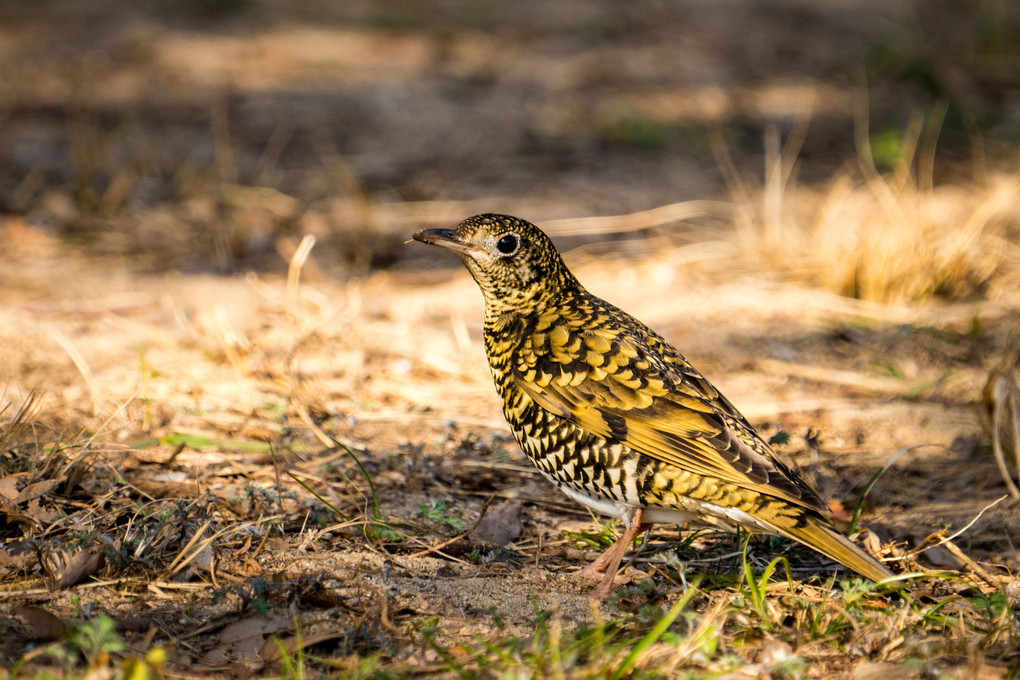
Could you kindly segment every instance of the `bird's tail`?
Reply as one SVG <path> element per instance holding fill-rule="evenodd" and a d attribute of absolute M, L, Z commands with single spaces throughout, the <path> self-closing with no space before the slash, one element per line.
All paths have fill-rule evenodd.
<path fill-rule="evenodd" d="M 893 573 L 858 546 L 833 528 L 825 525 L 822 520 L 806 516 L 807 523 L 800 526 L 786 527 L 781 530 L 784 535 L 808 546 L 853 570 L 862 576 L 876 582 L 891 577 Z"/>

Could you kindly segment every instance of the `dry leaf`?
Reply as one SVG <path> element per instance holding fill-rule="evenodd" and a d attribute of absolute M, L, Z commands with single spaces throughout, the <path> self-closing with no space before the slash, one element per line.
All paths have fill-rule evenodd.
<path fill-rule="evenodd" d="M 12 571 L 25 569 L 35 560 L 35 555 L 30 550 L 26 550 L 23 543 L 11 542 L 5 545 L 0 545 L 0 575 Z"/>
<path fill-rule="evenodd" d="M 56 589 L 65 589 L 77 584 L 98 571 L 104 561 L 102 553 L 96 553 L 86 550 L 82 550 L 75 554 L 68 562 L 55 585 Z"/>
<path fill-rule="evenodd" d="M 36 606 L 19 606 L 14 608 L 14 612 L 24 620 L 34 635 L 36 641 L 49 641 L 59 639 L 65 628 L 65 622 L 46 610 Z"/>
<path fill-rule="evenodd" d="M 522 531 L 520 516 L 523 505 L 521 501 L 516 499 L 502 501 L 489 509 L 477 527 L 470 533 L 469 537 L 472 541 L 499 546 L 504 546 L 519 537 Z"/>
<path fill-rule="evenodd" d="M 21 493 L 22 484 L 29 479 L 29 474 L 25 472 L 13 474 L 0 478 L 0 503 L 7 502 L 13 504 L 17 502 Z"/>
<path fill-rule="evenodd" d="M 898 664 L 864 661 L 855 665 L 851 676 L 853 680 L 905 680 L 916 676 L 911 669 Z"/>
<path fill-rule="evenodd" d="M 23 503 L 51 493 L 56 488 L 61 484 L 61 480 L 45 480 L 30 484 L 23 488 L 17 499 L 16 503 Z"/>
<path fill-rule="evenodd" d="M 943 546 L 934 546 L 926 550 L 921 553 L 934 568 L 946 568 L 956 570 L 960 570 L 963 566 L 962 562 Z"/>
<path fill-rule="evenodd" d="M 27 506 L 24 511 L 25 515 L 32 518 L 37 525 L 44 526 L 48 526 L 61 517 L 62 513 L 54 507 L 43 507 L 40 502 L 40 498 L 35 498 L 28 502 Z"/>
<path fill-rule="evenodd" d="M 164 481 L 147 479 L 139 475 L 131 481 L 137 488 L 153 498 L 187 498 L 195 493 L 195 483 L 190 481 L 183 482 L 171 481 Z"/>
<path fill-rule="evenodd" d="M 236 660 L 241 662 L 248 669 L 261 669 L 265 662 L 260 654 L 268 636 L 283 631 L 291 629 L 293 624 L 289 616 L 283 615 L 276 615 L 271 617 L 253 616 L 239 620 L 224 627 L 219 636 L 220 645 L 207 655 L 207 659 L 215 663 L 229 663 Z"/>
<path fill-rule="evenodd" d="M 253 637 L 271 634 L 290 628 L 292 624 L 290 617 L 285 615 L 276 615 L 271 617 L 253 616 L 239 620 L 224 627 L 220 634 L 220 644 L 234 644 Z"/>

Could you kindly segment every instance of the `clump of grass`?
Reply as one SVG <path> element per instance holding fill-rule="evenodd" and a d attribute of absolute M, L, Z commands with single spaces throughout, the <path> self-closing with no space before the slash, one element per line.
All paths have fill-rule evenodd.
<path fill-rule="evenodd" d="M 806 132 L 806 123 L 792 131 L 784 145 L 774 127 L 765 136 L 765 180 L 761 190 L 751 190 L 736 172 L 719 140 L 715 140 L 717 153 L 736 200 L 737 241 L 752 256 L 767 266 L 850 297 L 886 303 L 924 299 L 935 296 L 956 299 L 978 294 L 995 295 L 997 289 L 1020 277 L 1020 251 L 1008 239 L 1020 229 L 1020 215 L 1015 208 L 1020 199 L 1020 174 L 992 176 L 968 186 L 954 185 L 936 186 L 933 179 L 935 147 L 944 108 L 916 118 L 891 147 L 886 133 L 871 139 L 863 123 L 858 133 L 859 159 L 838 173 L 821 192 L 794 185 L 796 159 Z M 893 165 L 890 172 L 880 172 L 875 162 Z"/>
<path fill-rule="evenodd" d="M 11 413 L 13 402 L 6 402 L 0 409 L 0 454 L 13 454 L 13 451 L 22 440 L 26 439 L 32 426 L 32 421 L 39 411 L 40 407 L 40 396 L 35 392 L 31 392 Z M 4 463 L 0 471 L 8 471 L 8 464 Z"/>

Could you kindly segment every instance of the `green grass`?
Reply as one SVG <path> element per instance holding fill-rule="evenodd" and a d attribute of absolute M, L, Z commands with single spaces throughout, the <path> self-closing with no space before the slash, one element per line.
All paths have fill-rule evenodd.
<path fill-rule="evenodd" d="M 130 447 L 137 449 L 152 448 L 165 445 L 176 446 L 198 450 L 206 449 L 229 450 L 256 452 L 268 451 L 270 447 L 269 442 L 245 440 L 222 440 L 204 436 L 184 433 L 174 433 L 163 437 L 143 439 L 133 443 Z"/>
<path fill-rule="evenodd" d="M 1016 612 L 1010 609 L 1003 593 L 985 594 L 967 587 L 962 577 L 947 581 L 965 587 L 964 593 L 934 601 L 916 591 L 948 582 L 937 577 L 910 578 L 891 586 L 878 586 L 858 579 L 807 587 L 788 576 L 784 582 L 769 579 L 784 558 L 775 559 L 761 572 L 754 571 L 745 560 L 742 582 L 736 586 L 725 585 L 718 579 L 695 579 L 685 592 L 664 598 L 635 612 L 593 625 L 572 626 L 554 613 L 536 610 L 535 633 L 530 637 L 477 638 L 473 644 L 443 645 L 437 633 L 438 619 L 430 619 L 417 628 L 425 644 L 436 652 L 439 665 L 461 678 L 489 677 L 516 678 L 547 677 L 570 678 L 711 678 L 743 665 L 767 644 L 778 644 L 787 651 L 768 664 L 767 671 L 774 677 L 802 677 L 808 667 L 833 673 L 846 672 L 848 661 L 884 657 L 891 663 L 921 670 L 932 677 L 960 677 L 970 650 L 983 649 L 993 661 L 998 657 L 1004 667 L 1018 662 Z M 882 645 L 902 637 L 897 653 L 880 653 Z M 861 645 L 876 644 L 872 652 L 862 651 Z"/>
<path fill-rule="evenodd" d="M 458 532 L 464 531 L 465 525 L 462 518 L 451 513 L 447 507 L 445 501 L 434 499 L 428 503 L 418 505 L 419 514 L 424 518 L 436 525 L 443 527 L 448 527 Z"/>

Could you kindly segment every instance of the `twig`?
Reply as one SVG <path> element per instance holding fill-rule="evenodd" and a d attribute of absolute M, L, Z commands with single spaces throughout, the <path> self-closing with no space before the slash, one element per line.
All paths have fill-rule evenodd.
<path fill-rule="evenodd" d="M 898 557 L 887 558 L 882 561 L 887 562 L 900 561 L 920 554 L 933 548 L 945 545 L 964 533 L 974 525 L 982 516 L 987 511 L 1009 497 L 1008 494 L 1000 497 L 983 508 L 966 525 L 956 532 L 947 537 L 942 538 L 934 544 L 929 546 L 922 545 L 905 555 Z"/>
<path fill-rule="evenodd" d="M 167 568 L 166 573 L 171 576 L 177 573 L 191 562 L 211 541 L 201 541 L 205 532 L 212 524 L 211 520 L 206 520 L 194 534 L 185 546 L 181 548 L 176 557 Z M 189 549 L 200 543 L 198 548 L 189 553 Z"/>
<path fill-rule="evenodd" d="M 424 556 L 428 554 L 437 552 L 450 545 L 464 538 L 472 533 L 480 524 L 493 500 L 492 496 L 483 503 L 481 513 L 473 525 L 466 531 L 436 546 L 430 547 L 423 551 L 409 555 L 410 559 Z"/>
<path fill-rule="evenodd" d="M 996 579 L 985 570 L 966 554 L 953 542 L 947 539 L 944 544 L 948 551 L 960 560 L 969 568 L 993 587 L 998 587 L 998 581 L 1001 579 Z"/>
<path fill-rule="evenodd" d="M 979 520 L 984 513 L 1007 498 L 1008 498 L 1008 495 L 1003 495 L 983 508 L 970 522 L 955 533 L 944 539 L 934 547 L 941 545 L 945 542 L 951 541 L 964 533 Z"/>
<path fill-rule="evenodd" d="M 693 218 L 710 216 L 726 218 L 732 217 L 734 210 L 733 204 L 727 202 L 703 200 L 694 200 L 664 205 L 644 211 L 621 215 L 563 219 L 544 221 L 541 226 L 550 233 L 557 236 L 617 233 L 641 230 L 673 223 Z"/>
<path fill-rule="evenodd" d="M 1007 403 L 1012 404 L 1008 412 L 1012 415 L 1013 453 L 1018 458 L 1017 463 L 1018 476 L 1020 473 L 1020 417 L 1018 417 L 1018 398 L 1010 389 L 1013 385 L 1003 376 L 997 376 L 993 390 L 995 406 L 991 424 L 993 439 L 993 449 L 998 467 L 1009 492 L 1015 499 L 1020 499 L 1020 490 L 1011 477 L 1005 457 L 1002 438 L 1003 422 L 1002 416 Z"/>
<path fill-rule="evenodd" d="M 286 307 L 293 316 L 297 316 L 298 288 L 302 269 L 316 241 L 314 234 L 305 234 L 289 262 L 286 289 Z"/>

